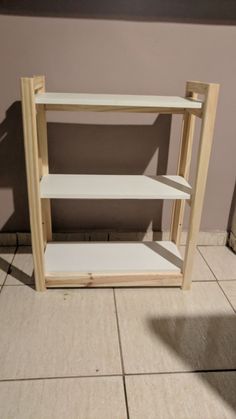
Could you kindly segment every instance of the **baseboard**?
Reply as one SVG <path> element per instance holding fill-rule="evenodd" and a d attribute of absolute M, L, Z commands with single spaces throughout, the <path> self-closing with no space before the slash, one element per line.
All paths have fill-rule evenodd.
<path fill-rule="evenodd" d="M 150 231 L 146 232 L 110 231 L 96 230 L 98 231 L 84 231 L 72 233 L 53 233 L 53 240 L 58 241 L 132 241 L 169 240 L 169 231 L 159 232 L 154 232 Z M 228 238 L 228 232 L 216 230 L 218 231 L 213 231 L 205 232 L 203 231 L 199 232 L 198 241 L 198 245 L 226 245 Z M 0 246 L 8 246 L 31 245 L 31 238 L 30 233 L 16 232 L 18 233 L 0 233 Z M 181 238 L 181 244 L 186 245 L 187 232 L 183 231 Z M 236 238 L 230 236 L 231 247 L 236 249 Z"/>

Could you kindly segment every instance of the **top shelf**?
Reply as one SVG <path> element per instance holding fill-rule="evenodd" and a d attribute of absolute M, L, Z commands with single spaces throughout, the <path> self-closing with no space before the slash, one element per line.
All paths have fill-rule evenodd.
<path fill-rule="evenodd" d="M 35 103 L 45 105 L 47 110 L 52 110 L 68 108 L 68 110 L 75 108 L 82 110 L 99 111 L 109 111 L 148 112 L 183 112 L 185 109 L 198 110 L 202 108 L 202 102 L 200 101 L 188 99 L 180 97 L 170 96 L 156 96 L 130 95 L 108 94 L 100 94 L 54 93 L 37 93 L 35 96 Z"/>

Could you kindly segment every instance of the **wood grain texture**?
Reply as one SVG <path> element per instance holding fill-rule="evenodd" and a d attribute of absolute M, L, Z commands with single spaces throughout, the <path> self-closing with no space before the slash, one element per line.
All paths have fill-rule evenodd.
<path fill-rule="evenodd" d="M 80 259 L 78 269 L 74 261 L 79 255 L 70 257 L 68 251 L 63 249 L 64 254 L 57 254 L 52 265 L 47 246 L 45 258 L 47 274 L 47 285 L 52 286 L 62 284 L 61 280 L 63 275 L 65 281 L 72 286 L 78 285 L 87 286 L 110 283 L 106 275 L 110 272 L 116 275 L 116 283 L 131 282 L 137 283 L 134 276 L 136 272 L 142 275 L 148 272 L 153 275 L 141 279 L 158 280 L 162 284 L 166 279 L 166 285 L 172 285 L 171 281 L 178 282 L 183 271 L 183 289 L 189 289 L 191 282 L 191 274 L 193 267 L 193 258 L 199 230 L 213 133 L 219 85 L 199 82 L 187 82 L 185 98 L 172 96 L 158 96 L 74 93 L 55 93 L 45 92 L 45 81 L 43 76 L 36 76 L 32 79 L 22 78 L 22 89 L 23 116 L 27 171 L 32 237 L 36 283 L 38 290 L 45 290 L 45 278 L 43 248 L 48 240 L 52 239 L 50 199 L 175 199 L 172 221 L 171 234 L 171 240 L 179 246 L 184 212 L 184 204 L 182 200 L 186 199 L 191 207 L 190 224 L 184 266 L 177 263 L 178 269 L 175 275 L 171 274 L 172 270 L 164 264 L 169 261 L 168 256 L 159 258 L 158 266 L 141 269 L 128 269 L 128 278 L 125 278 L 125 269 L 106 271 L 102 267 L 94 273 L 92 267 L 81 270 L 82 263 Z M 184 115 L 182 141 L 178 169 L 178 176 L 161 176 L 157 178 L 146 176 L 49 175 L 48 164 L 46 118 L 46 110 L 71 110 L 140 112 L 180 113 Z M 194 129 L 195 116 L 202 117 L 202 124 L 197 172 L 193 197 L 187 181 L 189 172 Z M 65 266 L 56 267 L 55 260 L 60 265 L 61 261 L 66 261 Z M 36 118 L 37 118 L 39 150 L 37 146 Z M 205 100 L 199 99 L 197 94 L 205 96 Z M 40 237 L 37 244 L 35 236 Z M 41 179 L 40 192 L 38 183 Z M 96 260 L 89 255 L 89 260 Z M 135 254 L 137 264 L 138 258 Z"/>
<path fill-rule="evenodd" d="M 187 112 L 185 112 L 183 119 L 183 124 L 182 135 L 178 165 L 177 174 L 183 177 L 187 181 L 189 177 L 190 166 L 191 162 L 192 152 L 192 148 L 194 132 L 195 124 L 195 116 Z M 175 242 L 179 246 L 180 242 L 183 222 L 184 216 L 185 203 L 177 199 L 174 204 L 173 209 L 171 225 L 171 240 Z M 186 89 L 186 97 L 190 97 L 194 99 L 198 99 L 196 94 L 188 90 L 188 83 Z"/>
<path fill-rule="evenodd" d="M 183 271 L 184 276 L 183 283 L 183 288 L 188 289 L 191 285 L 191 274 L 193 267 L 194 254 L 195 254 L 197 242 L 197 238 L 200 228 L 201 217 L 204 199 L 207 177 L 209 163 L 213 138 L 214 128 L 216 113 L 219 90 L 219 84 L 207 84 L 206 96 L 204 104 L 201 129 L 200 140 L 197 163 L 197 170 L 191 203 L 191 209 L 185 256 Z"/>
<path fill-rule="evenodd" d="M 48 175 L 49 171 L 48 156 L 47 131 L 46 111 L 44 105 L 37 106 L 37 115 L 36 113 L 37 121 L 37 130 L 39 151 L 40 167 L 40 177 Z M 42 201 L 42 213 L 44 232 L 44 239 L 45 243 L 52 240 L 52 230 L 51 211 L 51 207 L 50 200 L 49 199 Z"/>
<path fill-rule="evenodd" d="M 89 288 L 98 287 L 119 287 L 142 286 L 166 286 L 180 286 L 182 283 L 183 275 L 170 272 L 164 272 L 143 274 L 133 273 L 135 274 L 126 273 L 122 275 L 118 273 L 108 274 L 91 274 L 83 275 L 79 272 L 72 275 L 67 272 L 63 272 L 59 275 L 56 273 L 46 274 L 46 287 L 85 287 Z"/>
<path fill-rule="evenodd" d="M 42 210 L 41 206 L 39 186 L 40 174 L 38 149 L 37 134 L 36 114 L 34 88 L 34 83 L 33 79 L 27 78 L 22 78 L 21 81 L 22 108 L 25 152 L 28 192 L 29 208 L 30 218 L 31 234 L 33 253 L 36 289 L 40 291 L 45 290 L 44 266 L 43 255 L 44 249 Z"/>

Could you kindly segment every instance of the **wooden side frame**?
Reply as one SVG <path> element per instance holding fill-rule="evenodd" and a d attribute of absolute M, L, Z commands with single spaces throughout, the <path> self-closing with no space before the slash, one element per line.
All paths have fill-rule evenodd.
<path fill-rule="evenodd" d="M 40 178 L 40 165 L 38 147 L 36 114 L 35 97 L 35 91 L 41 88 L 42 84 L 39 78 L 35 79 L 29 78 L 22 78 L 21 81 L 22 107 L 23 120 L 24 140 L 28 192 L 32 247 L 34 266 L 36 290 L 43 291 L 46 289 L 45 281 L 44 262 L 44 242 L 42 224 L 43 223 L 39 184 Z"/>
<path fill-rule="evenodd" d="M 205 191 L 207 175 L 211 151 L 213 136 L 219 89 L 219 84 L 195 82 L 191 81 L 186 83 L 186 97 L 197 99 L 199 94 L 204 96 L 203 108 L 201 114 L 197 114 L 190 110 L 186 111 L 183 120 L 183 126 L 181 146 L 177 173 L 188 180 L 191 160 L 193 138 L 194 134 L 195 120 L 196 116 L 202 117 L 201 126 L 200 141 L 198 154 L 197 167 L 197 171 L 190 204 L 191 208 L 189 225 L 186 249 L 183 268 L 183 289 L 189 289 L 191 285 L 191 276 L 192 272 L 194 255 L 197 244 L 197 239 L 199 231 Z M 184 215 L 185 201 L 176 200 L 174 204 L 172 213 L 171 236 L 171 240 L 179 246 Z"/>
<path fill-rule="evenodd" d="M 48 154 L 47 130 L 46 113 L 46 109 L 44 105 L 37 105 L 36 111 L 37 131 L 38 141 L 39 163 L 39 167 L 40 177 L 49 173 Z M 51 204 L 50 199 L 43 199 L 41 202 L 42 208 L 43 228 L 44 240 L 45 246 L 47 242 L 52 240 L 52 232 L 51 209 Z M 45 76 L 35 76 L 33 80 L 34 80 L 34 86 L 37 86 L 37 93 L 41 93 L 45 92 Z"/>
<path fill-rule="evenodd" d="M 189 226 L 188 230 L 186 250 L 183 268 L 183 280 L 182 289 L 189 289 L 191 285 L 191 277 L 193 266 L 194 255 L 196 248 L 198 235 L 200 228 L 201 217 L 204 199 L 209 163 L 211 152 L 216 114 L 219 91 L 219 84 L 210 84 L 195 82 L 187 82 L 187 88 L 189 92 L 204 95 L 205 97 L 203 108 L 199 148 L 198 153 L 196 178 L 191 201 L 191 208 Z"/>
<path fill-rule="evenodd" d="M 182 134 L 180 152 L 178 166 L 177 174 L 184 177 L 187 181 L 189 177 L 190 166 L 192 153 L 192 148 L 196 115 L 186 111 L 183 117 Z M 184 216 L 185 202 L 184 200 L 176 200 L 173 207 L 171 227 L 171 241 L 175 242 L 177 246 L 179 246 L 182 229 L 182 225 Z M 188 89 L 189 83 L 187 83 L 185 97 L 195 99 L 197 99 L 197 94 Z"/>

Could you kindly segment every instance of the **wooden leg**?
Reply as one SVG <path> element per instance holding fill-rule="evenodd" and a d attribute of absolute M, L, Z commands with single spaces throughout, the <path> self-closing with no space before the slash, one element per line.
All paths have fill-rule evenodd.
<path fill-rule="evenodd" d="M 187 112 L 186 112 L 184 116 L 183 123 L 182 140 L 181 144 L 181 148 L 178 167 L 178 175 L 183 176 L 187 180 L 188 180 L 191 158 L 192 147 L 194 131 L 195 123 L 195 116 Z M 178 247 L 180 245 L 180 241 L 182 229 L 183 220 L 184 216 L 185 202 L 184 200 L 178 200 L 174 203 L 172 215 L 171 230 L 171 241 L 175 242 Z"/>
<path fill-rule="evenodd" d="M 198 157 L 197 171 L 193 196 L 192 199 L 191 210 L 185 258 L 183 272 L 184 275 L 182 289 L 189 289 L 191 284 L 191 276 L 192 272 L 194 255 L 196 247 L 200 224 L 205 191 L 207 175 L 212 143 L 215 119 L 219 89 L 219 85 L 215 84 L 209 84 L 206 93 L 206 97 L 204 105 L 200 138 L 200 143 Z"/>
<path fill-rule="evenodd" d="M 35 278 L 36 290 L 41 291 L 46 289 L 45 283 L 44 264 L 44 244 L 43 239 L 42 216 L 40 196 L 39 185 L 39 172 L 38 149 L 37 138 L 36 113 L 34 99 L 34 88 L 33 79 L 27 78 L 21 78 L 22 104 L 23 121 L 24 135 L 24 139 L 26 163 L 28 194 L 30 218 L 31 233 Z"/>

